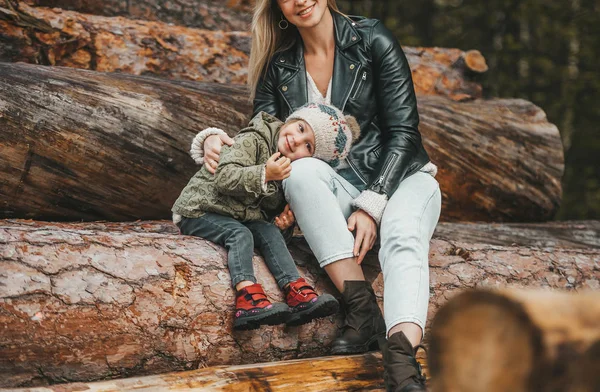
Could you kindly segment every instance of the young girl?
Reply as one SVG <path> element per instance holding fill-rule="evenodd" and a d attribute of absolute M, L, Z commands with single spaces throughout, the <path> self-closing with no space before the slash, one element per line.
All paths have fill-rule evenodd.
<path fill-rule="evenodd" d="M 333 296 L 326 294 L 319 296 L 300 276 L 280 230 L 289 229 L 293 223 L 293 215 L 285 203 L 281 182 L 291 174 L 291 162 L 306 157 L 314 157 L 333 164 L 345 158 L 353 141 L 361 131 L 354 117 L 344 116 L 336 107 L 320 104 L 307 104 L 290 115 L 284 123 L 272 116 L 263 112 L 255 116 L 247 127 L 236 136 L 233 146 L 225 148 L 221 155 L 219 168 L 214 176 L 204 167 L 191 179 L 173 206 L 174 220 L 183 234 L 198 236 L 224 246 L 228 251 L 228 265 L 236 296 L 235 329 L 254 329 L 264 324 L 273 325 L 277 324 L 298 325 L 336 313 L 339 305 Z M 270 302 L 254 275 L 252 260 L 255 245 L 260 250 L 269 269 L 286 295 L 286 304 Z M 192 145 L 202 145 L 204 138 L 219 131 L 209 127 L 197 136 Z M 196 155 L 195 159 L 201 162 L 202 157 Z"/>

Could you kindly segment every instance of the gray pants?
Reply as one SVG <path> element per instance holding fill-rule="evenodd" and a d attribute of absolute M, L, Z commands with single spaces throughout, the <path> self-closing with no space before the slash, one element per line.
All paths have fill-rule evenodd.
<path fill-rule="evenodd" d="M 437 181 L 429 174 L 418 172 L 404 180 L 389 200 L 383 215 L 380 230 L 380 245 L 379 258 L 384 280 L 384 314 L 387 331 L 399 323 L 409 322 L 419 325 L 424 331 L 429 299 L 429 270 L 428 261 L 429 243 L 439 218 L 441 207 L 441 195 Z M 322 267 L 341 259 L 353 257 L 354 237 L 347 227 L 347 220 L 353 211 L 352 201 L 361 192 L 325 163 L 314 158 L 305 158 L 293 162 L 291 176 L 283 182 L 286 198 L 311 249 Z"/>
<path fill-rule="evenodd" d="M 240 222 L 230 217 L 212 213 L 207 213 L 198 218 L 183 218 L 178 225 L 182 234 L 200 237 L 213 242 L 226 248 L 228 252 L 228 267 L 234 289 L 238 282 L 246 280 L 256 283 L 252 262 L 254 247 L 258 248 L 263 256 L 268 268 L 275 278 L 280 288 L 284 288 L 287 284 L 300 278 L 296 265 L 288 249 L 281 231 L 273 224 L 263 221 Z"/>

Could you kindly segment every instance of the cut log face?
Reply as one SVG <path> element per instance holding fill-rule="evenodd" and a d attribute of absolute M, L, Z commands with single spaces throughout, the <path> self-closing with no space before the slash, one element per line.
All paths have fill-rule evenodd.
<path fill-rule="evenodd" d="M 591 391 L 598 388 L 589 369 L 599 362 L 593 355 L 600 341 L 600 292 L 590 291 L 573 294 L 543 291 L 510 290 L 498 292 L 479 291 L 464 292 L 451 300 L 436 314 L 430 334 L 429 363 L 435 390 L 454 392 L 487 391 L 491 392 L 510 391 L 520 392 L 551 391 Z"/>
<path fill-rule="evenodd" d="M 0 170 L 2 217 L 53 220 L 123 220 L 168 218 L 172 204 L 195 171 L 200 168 L 186 155 L 195 132 L 210 126 L 222 128 L 232 135 L 247 124 L 251 110 L 245 88 L 181 81 L 172 81 L 119 74 L 107 74 L 66 68 L 0 63 L 0 89 L 4 92 L 0 99 L 0 144 L 5 152 Z M 557 128 L 548 122 L 542 110 L 523 100 L 479 100 L 461 103 L 439 97 L 420 97 L 419 108 L 424 144 L 439 171 L 437 177 L 443 193 L 442 220 L 505 221 L 543 221 L 551 217 L 558 208 L 561 192 L 560 181 L 563 170 L 562 144 Z"/>
<path fill-rule="evenodd" d="M 80 14 L 76 12 L 57 9 L 34 8 L 20 2 L 19 7 L 0 7 L 0 27 L 3 31 L 0 41 L 6 48 L 0 47 L 0 61 L 13 62 L 19 61 L 38 64 L 63 66 L 109 72 L 123 72 L 138 75 L 152 75 L 169 78 L 209 81 L 224 83 L 245 83 L 247 79 L 247 68 L 251 37 L 249 32 L 219 32 L 174 26 L 164 23 L 132 20 Z M 464 60 L 465 52 L 457 49 L 404 47 L 411 69 L 417 94 L 446 96 L 458 101 L 479 98 L 482 94 L 481 84 L 473 82 Z M 10 4 L 8 0 L 0 0 L 0 4 Z"/>
<path fill-rule="evenodd" d="M 28 386 L 71 381 L 84 381 L 194 369 L 200 366 L 252 363 L 327 355 L 330 344 L 338 332 L 339 318 L 328 318 L 299 327 L 262 327 L 259 331 L 232 332 L 234 296 L 226 266 L 226 255 L 223 249 L 201 239 L 176 234 L 176 226 L 166 222 L 52 224 L 28 221 L 1 221 L 0 226 L 0 372 L 0 386 Z M 431 300 L 429 318 L 455 293 L 465 288 L 511 286 L 565 289 L 600 288 L 600 249 L 542 248 L 516 245 L 512 242 L 504 245 L 471 244 L 449 239 L 433 239 L 430 251 Z M 302 275 L 321 292 L 336 293 L 303 240 L 296 237 L 290 249 Z M 261 259 L 256 256 L 254 264 L 257 277 L 272 300 L 283 301 L 283 295 Z M 368 255 L 364 263 L 366 278 L 371 282 L 378 297 L 382 296 L 383 282 L 375 252 Z M 549 224 L 547 237 L 555 235 L 560 231 Z"/>
<path fill-rule="evenodd" d="M 244 31 L 249 29 L 252 13 L 251 6 L 240 1 L 208 0 L 178 0 L 167 2 L 156 0 L 138 0 L 134 1 L 116 0 L 24 0 L 30 5 L 50 7 L 57 7 L 67 10 L 72 10 L 87 14 L 110 16 L 124 16 L 128 18 L 165 22 L 183 26 L 212 30 L 239 31 Z"/>

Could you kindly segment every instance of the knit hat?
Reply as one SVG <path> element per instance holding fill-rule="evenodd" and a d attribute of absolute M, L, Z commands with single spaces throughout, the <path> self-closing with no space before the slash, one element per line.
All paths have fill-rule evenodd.
<path fill-rule="evenodd" d="M 314 132 L 315 142 L 313 157 L 323 160 L 333 167 L 338 166 L 341 160 L 345 159 L 349 152 L 351 145 L 360 136 L 360 127 L 356 119 L 349 115 L 344 115 L 340 110 L 333 106 L 319 103 L 308 103 L 295 111 L 286 119 L 286 123 L 292 120 L 303 120 L 310 125 Z"/>

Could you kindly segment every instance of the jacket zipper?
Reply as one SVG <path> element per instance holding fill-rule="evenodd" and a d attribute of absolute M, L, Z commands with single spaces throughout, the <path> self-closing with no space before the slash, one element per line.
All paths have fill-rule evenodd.
<path fill-rule="evenodd" d="M 351 98 L 354 99 L 355 99 L 358 94 L 361 90 L 362 86 L 363 85 L 367 78 L 367 72 L 365 71 L 364 70 L 360 81 L 358 86 L 354 92 L 354 93 Z"/>
<path fill-rule="evenodd" d="M 366 179 L 365 179 L 355 166 L 351 159 L 347 158 L 347 161 L 349 165 L 354 172 L 361 181 L 366 185 L 367 183 Z"/>
<path fill-rule="evenodd" d="M 383 184 L 393 165 L 399 157 L 395 154 L 391 154 L 391 156 L 387 162 L 386 163 L 379 177 L 372 185 L 373 190 L 374 190 L 379 193 L 380 193 L 383 186 Z"/>
<path fill-rule="evenodd" d="M 358 77 L 360 73 L 361 67 L 359 67 L 356 72 L 354 79 L 347 96 L 346 96 L 340 109 L 343 110 L 349 98 L 352 91 L 353 91 L 354 87 L 356 84 Z"/>

